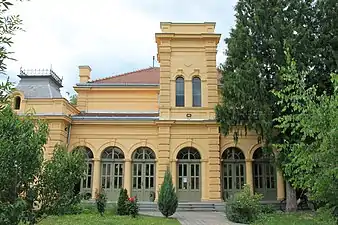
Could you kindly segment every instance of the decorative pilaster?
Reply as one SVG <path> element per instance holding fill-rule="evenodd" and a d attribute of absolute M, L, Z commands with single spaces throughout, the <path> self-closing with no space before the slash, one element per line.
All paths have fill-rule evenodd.
<path fill-rule="evenodd" d="M 131 185 L 132 174 L 131 171 L 132 173 L 132 168 L 131 168 L 132 166 L 131 161 L 130 159 L 126 159 L 125 162 L 125 166 L 124 164 L 125 168 L 124 183 L 124 187 L 127 191 L 129 196 L 130 194 L 131 196 L 131 187 L 132 183 Z"/>
<path fill-rule="evenodd" d="M 206 188 L 208 188 L 208 196 L 209 200 L 214 201 L 221 201 L 221 181 L 220 176 L 221 174 L 220 169 L 221 171 L 220 162 L 220 154 L 218 126 L 216 124 L 212 125 L 208 125 L 208 161 L 207 165 L 208 165 L 207 175 L 208 181 L 208 186 L 202 185 Z"/>
<path fill-rule="evenodd" d="M 177 161 L 176 159 L 172 159 L 171 162 L 171 167 L 172 181 L 175 187 L 176 187 L 177 181 Z"/>
<path fill-rule="evenodd" d="M 202 160 L 201 163 L 201 165 L 202 179 L 200 188 L 202 188 L 202 194 L 201 199 L 202 201 L 206 201 L 209 200 L 209 191 L 207 187 L 208 187 L 209 181 L 207 170 L 208 170 L 208 161 L 206 160 Z"/>
<path fill-rule="evenodd" d="M 100 159 L 96 158 L 94 158 L 93 161 L 94 166 L 93 177 L 92 195 L 92 197 L 94 200 L 96 191 L 100 191 L 100 185 L 101 167 L 101 163 Z"/>
<path fill-rule="evenodd" d="M 247 183 L 250 187 L 250 188 L 252 195 L 254 190 L 253 183 L 253 177 L 252 166 L 253 164 L 251 159 L 247 159 L 245 160 L 246 168 L 246 185 Z"/>

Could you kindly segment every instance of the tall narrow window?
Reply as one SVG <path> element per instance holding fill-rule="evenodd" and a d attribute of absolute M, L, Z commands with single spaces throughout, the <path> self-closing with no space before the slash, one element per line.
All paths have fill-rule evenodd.
<path fill-rule="evenodd" d="M 199 77 L 194 77 L 192 81 L 193 97 L 193 107 L 201 107 L 201 81 Z"/>
<path fill-rule="evenodd" d="M 21 103 L 21 99 L 18 95 L 15 99 L 14 104 L 14 108 L 15 110 L 19 110 L 20 108 Z"/>
<path fill-rule="evenodd" d="M 184 78 L 182 77 L 178 77 L 176 80 L 176 106 L 179 107 L 184 107 L 185 102 L 184 99 Z"/>

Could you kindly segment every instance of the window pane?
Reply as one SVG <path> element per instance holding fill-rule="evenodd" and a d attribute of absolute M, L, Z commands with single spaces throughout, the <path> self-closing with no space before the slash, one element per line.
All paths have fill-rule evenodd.
<path fill-rule="evenodd" d="M 194 77 L 192 81 L 193 95 L 193 106 L 196 107 L 200 107 L 201 105 L 201 82 L 200 78 L 196 77 Z"/>
<path fill-rule="evenodd" d="M 180 77 L 176 79 L 176 106 L 177 106 L 181 107 L 184 106 L 184 79 L 181 77 Z"/>

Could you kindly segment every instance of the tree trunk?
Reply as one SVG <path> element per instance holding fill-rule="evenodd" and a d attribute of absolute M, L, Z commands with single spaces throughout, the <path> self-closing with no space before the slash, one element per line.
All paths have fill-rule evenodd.
<path fill-rule="evenodd" d="M 297 202 L 296 191 L 287 180 L 286 182 L 286 212 L 293 212 L 297 210 Z"/>

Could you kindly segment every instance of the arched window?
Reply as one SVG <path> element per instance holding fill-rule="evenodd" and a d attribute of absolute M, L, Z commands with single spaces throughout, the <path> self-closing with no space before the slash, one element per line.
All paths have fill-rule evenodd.
<path fill-rule="evenodd" d="M 263 194 L 263 200 L 275 200 L 277 195 L 276 178 L 276 166 L 274 161 L 275 159 L 273 152 L 269 152 L 262 149 L 263 148 L 259 148 L 254 152 L 253 157 L 253 177 L 255 193 L 256 192 Z"/>
<path fill-rule="evenodd" d="M 79 151 L 83 151 L 83 152 L 85 155 L 85 160 L 87 165 L 85 170 L 84 173 L 85 174 L 84 179 L 83 177 L 79 186 L 80 190 L 84 195 L 85 199 L 88 199 L 92 197 L 91 195 L 92 191 L 93 171 L 94 170 L 93 161 L 94 156 L 92 150 L 89 148 L 85 146 L 78 146 L 72 151 L 74 152 Z"/>
<path fill-rule="evenodd" d="M 234 147 L 229 147 L 231 148 L 228 148 L 223 152 L 221 162 L 222 160 L 222 175 L 223 195 L 223 199 L 226 200 L 231 196 L 242 189 L 244 184 L 245 184 L 245 169 L 246 171 L 245 164 L 245 156 L 242 151 L 238 148 Z"/>
<path fill-rule="evenodd" d="M 176 107 L 184 107 L 185 104 L 184 89 L 185 91 L 184 86 L 184 78 L 182 77 L 178 77 L 176 80 Z"/>
<path fill-rule="evenodd" d="M 192 80 L 192 87 L 193 91 L 192 89 L 193 99 L 193 107 L 201 107 L 201 81 L 199 77 L 194 77 Z"/>
<path fill-rule="evenodd" d="M 21 99 L 18 95 L 17 97 L 15 97 L 14 105 L 14 109 L 17 110 L 19 110 L 21 105 Z"/>
<path fill-rule="evenodd" d="M 110 146 L 105 148 L 101 155 L 101 187 L 106 193 L 108 199 L 112 201 L 116 201 L 120 190 L 123 186 L 124 182 L 124 161 L 125 157 L 123 151 L 119 148 L 115 146 Z"/>

